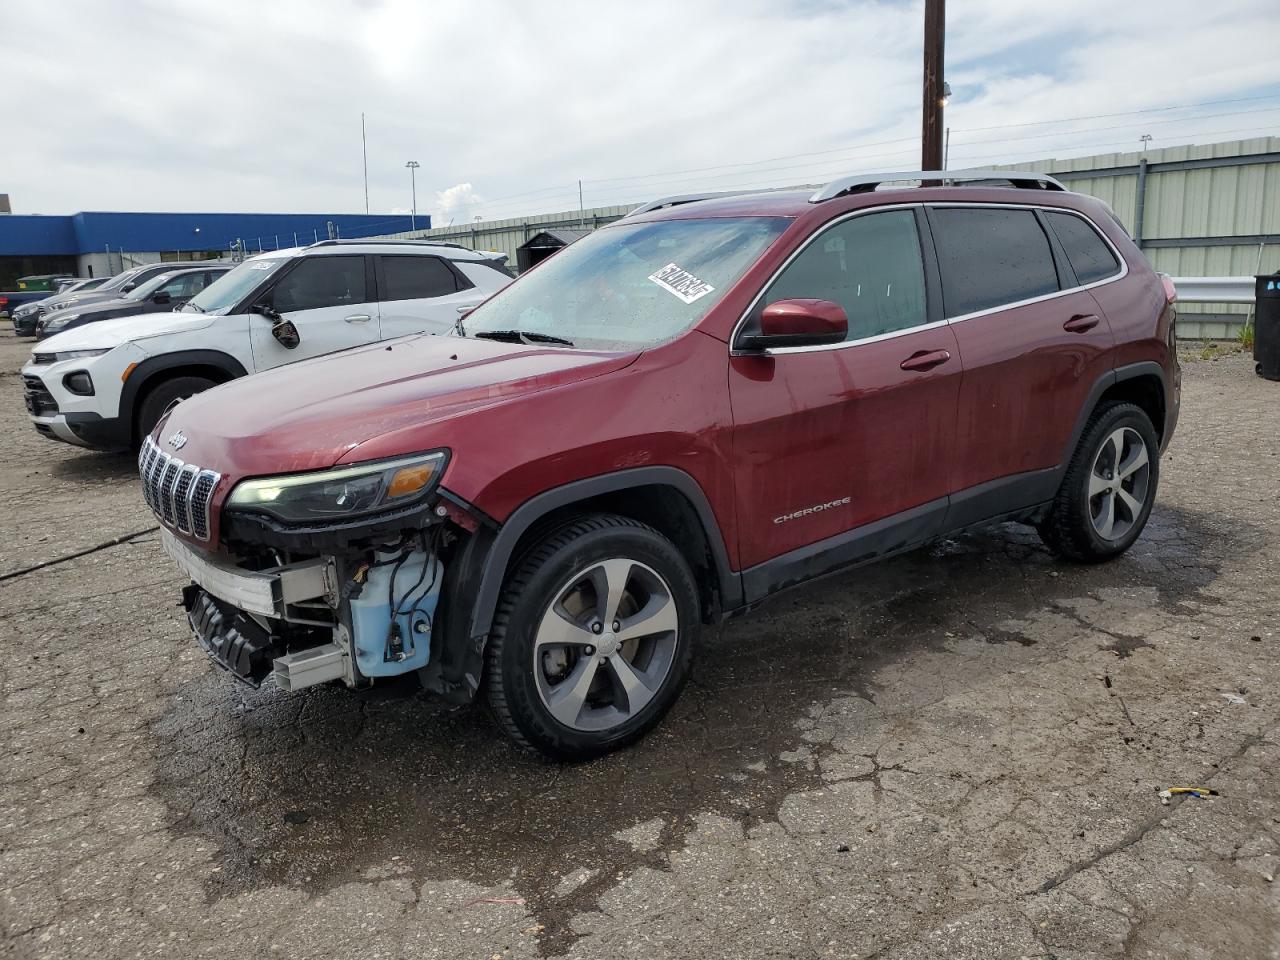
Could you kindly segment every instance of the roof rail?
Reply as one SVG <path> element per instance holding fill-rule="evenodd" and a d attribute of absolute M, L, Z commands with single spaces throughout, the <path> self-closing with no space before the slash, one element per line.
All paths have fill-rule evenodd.
<path fill-rule="evenodd" d="M 388 238 L 329 238 L 306 246 L 305 249 L 334 245 L 357 244 L 418 245 L 445 247 L 468 250 L 472 252 L 481 252 L 474 251 L 462 244 L 444 241 L 438 241 L 422 239 L 406 239 L 400 240 Z"/>
<path fill-rule="evenodd" d="M 761 192 L 760 190 L 737 190 L 733 191 L 710 192 L 691 194 L 677 195 L 661 198 L 642 205 L 629 212 L 626 217 L 635 216 L 657 210 L 699 201 L 725 197 L 748 195 Z"/>
<path fill-rule="evenodd" d="M 876 173 L 853 175 L 832 181 L 810 196 L 810 203 L 820 203 L 846 194 L 873 191 L 879 186 L 888 183 L 910 181 L 953 183 L 981 181 L 1004 181 L 1016 188 L 1044 189 L 1062 191 L 1067 190 L 1059 181 L 1049 175 L 1027 171 L 978 169 L 953 171 L 946 170 Z"/>

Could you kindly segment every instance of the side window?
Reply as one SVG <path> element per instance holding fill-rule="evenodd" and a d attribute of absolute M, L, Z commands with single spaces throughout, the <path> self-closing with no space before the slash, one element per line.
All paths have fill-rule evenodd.
<path fill-rule="evenodd" d="M 171 287 L 176 288 L 170 291 L 173 298 L 190 298 L 202 289 L 204 285 L 202 273 L 188 273 L 180 276 L 173 282 L 165 286 L 166 291 Z"/>
<path fill-rule="evenodd" d="M 919 239 L 914 214 L 909 209 L 853 217 L 822 232 L 796 257 L 769 287 L 759 308 L 784 299 L 823 299 L 839 303 L 847 314 L 849 325 L 847 340 L 859 340 L 921 325 L 927 322 L 925 284 Z"/>
<path fill-rule="evenodd" d="M 272 306 L 281 313 L 366 302 L 365 265 L 363 256 L 313 256 L 304 259 L 277 284 L 272 293 Z"/>
<path fill-rule="evenodd" d="M 458 282 L 453 272 L 438 257 L 405 255 L 397 256 L 385 255 L 380 258 L 383 266 L 384 288 L 381 292 L 380 299 L 386 301 L 432 298 L 452 294 L 458 291 Z"/>
<path fill-rule="evenodd" d="M 956 317 L 1056 292 L 1059 284 L 1049 241 L 1032 211 L 998 208 L 935 208 L 930 212 L 942 283 L 946 317 Z"/>
<path fill-rule="evenodd" d="M 1121 267 L 1111 249 L 1091 224 L 1081 217 L 1070 214 L 1045 211 L 1045 216 L 1063 248 L 1079 283 L 1087 284 L 1115 275 Z"/>

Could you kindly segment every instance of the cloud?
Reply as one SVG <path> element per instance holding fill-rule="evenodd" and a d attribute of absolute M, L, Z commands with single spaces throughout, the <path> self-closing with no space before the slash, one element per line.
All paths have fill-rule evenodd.
<path fill-rule="evenodd" d="M 410 0 L 228 0 L 202 5 L 139 0 L 124 21 L 114 5 L 90 0 L 4 0 L 5 35 L 37 37 L 59 22 L 57 45 L 16 43 L 6 47 L 0 75 L 22 93 L 22 131 L 6 156 L 4 185 L 18 212 L 70 212 L 80 209 L 343 212 L 365 210 L 360 114 L 366 118 L 369 200 L 374 211 L 409 206 L 408 159 L 418 159 L 419 210 L 432 196 L 435 221 L 577 209 L 579 179 L 587 206 L 636 201 L 664 193 L 811 182 L 858 170 L 913 167 L 919 163 L 921 5 L 870 0 L 654 0 L 640 5 L 574 1 L 515 5 L 494 0 L 426 4 Z M 985 163 L 1070 152 L 1107 152 L 1147 131 L 1138 116 L 1044 128 L 977 128 L 1265 94 L 1276 98 L 1239 107 L 1275 111 L 1155 125 L 1153 147 L 1186 141 L 1212 130 L 1271 132 L 1280 118 L 1280 60 L 1273 56 L 1274 0 L 1152 0 L 1041 5 L 1029 16 L 1025 0 L 971 0 L 953 9 L 947 46 L 953 157 Z M 1232 110 L 1225 106 L 1147 118 L 1170 120 Z"/>
<path fill-rule="evenodd" d="M 457 184 L 437 193 L 436 198 L 433 223 L 438 226 L 445 226 L 453 222 L 463 222 L 468 221 L 478 214 L 484 205 L 484 200 L 474 190 L 470 182 Z"/>

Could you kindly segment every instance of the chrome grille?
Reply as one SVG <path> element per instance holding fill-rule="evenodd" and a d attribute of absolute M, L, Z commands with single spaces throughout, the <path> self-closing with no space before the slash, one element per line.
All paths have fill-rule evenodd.
<path fill-rule="evenodd" d="M 209 523 L 210 505 L 220 474 L 180 460 L 163 451 L 149 436 L 143 443 L 139 454 L 138 463 L 144 498 L 152 511 L 165 525 L 207 541 L 210 535 Z"/>

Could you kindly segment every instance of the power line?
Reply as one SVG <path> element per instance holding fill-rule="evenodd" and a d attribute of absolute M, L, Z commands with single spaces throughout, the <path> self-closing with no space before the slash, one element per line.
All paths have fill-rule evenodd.
<path fill-rule="evenodd" d="M 1193 122 L 1197 121 L 1280 111 L 1280 105 L 1256 110 L 1237 111 L 1197 115 L 1199 116 L 1173 118 L 1162 120 L 1135 120 L 1124 124 L 1026 135 L 1025 136 L 966 141 L 970 144 L 997 143 L 1006 143 L 1034 139 L 1043 139 L 1057 137 L 1068 137 L 1081 132 L 1100 132 L 1110 130 L 1128 129 L 1140 126 L 1144 128 L 1162 125 Z"/>
<path fill-rule="evenodd" d="M 1116 117 L 1136 115 L 1227 104 L 1265 100 L 1279 98 L 1280 94 L 1270 94 L 1257 96 L 1160 107 L 1106 114 L 1097 114 L 1037 121 L 1029 121 L 1017 123 L 968 128 L 952 128 L 953 132 L 972 132 L 1078 121 L 1083 120 L 1108 119 Z"/>

